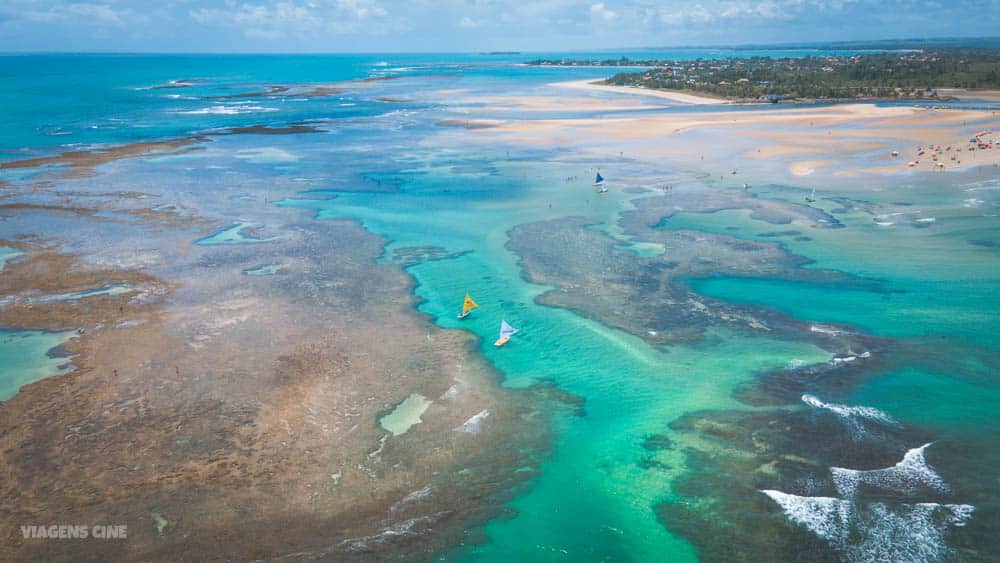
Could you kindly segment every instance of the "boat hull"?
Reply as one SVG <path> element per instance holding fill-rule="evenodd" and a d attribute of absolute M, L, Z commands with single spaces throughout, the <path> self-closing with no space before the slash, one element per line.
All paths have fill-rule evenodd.
<path fill-rule="evenodd" d="M 509 337 L 504 337 L 499 339 L 493 344 L 497 347 L 502 347 L 508 343 L 510 339 Z"/>
<path fill-rule="evenodd" d="M 457 318 L 461 320 L 467 317 L 471 314 L 471 311 L 463 313 L 458 313 Z"/>

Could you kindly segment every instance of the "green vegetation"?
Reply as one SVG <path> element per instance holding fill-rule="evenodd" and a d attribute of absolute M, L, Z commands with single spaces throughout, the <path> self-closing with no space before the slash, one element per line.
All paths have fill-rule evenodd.
<path fill-rule="evenodd" d="M 1000 88 L 1000 49 L 944 49 L 932 51 L 895 52 L 846 56 L 814 56 L 794 58 L 774 58 L 766 57 L 687 60 L 630 60 L 625 58 L 608 61 L 533 61 L 529 64 L 569 64 L 573 65 L 650 67 L 642 71 L 620 73 L 606 80 L 606 84 L 686 91 L 724 97 L 731 99 L 776 101 L 803 99 L 842 100 L 864 98 L 897 99 L 939 99 L 936 88 Z"/>

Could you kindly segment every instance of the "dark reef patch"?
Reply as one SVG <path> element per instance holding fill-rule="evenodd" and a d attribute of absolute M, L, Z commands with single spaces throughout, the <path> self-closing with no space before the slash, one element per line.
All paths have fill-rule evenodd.
<path fill-rule="evenodd" d="M 405 267 L 417 264 L 441 260 L 452 259 L 465 255 L 469 251 L 455 252 L 449 252 L 448 250 L 438 246 L 421 246 L 417 247 L 402 247 L 393 249 L 391 258 L 392 262 L 399 264 Z"/>
<path fill-rule="evenodd" d="M 788 253 L 779 244 L 745 240 L 717 234 L 683 231 L 662 231 L 640 227 L 626 232 L 638 241 L 659 243 L 668 249 L 666 255 L 643 257 L 620 247 L 616 241 L 580 218 L 567 218 L 521 225 L 511 231 L 508 247 L 520 256 L 524 274 L 529 281 L 555 288 L 537 297 L 539 303 L 571 309 L 609 326 L 627 331 L 655 345 L 699 340 L 706 328 L 716 326 L 751 332 L 775 333 L 794 340 L 808 340 L 833 351 L 866 350 L 870 347 L 854 332 L 846 329 L 828 333 L 811 331 L 808 324 L 788 317 L 775 310 L 745 305 L 731 304 L 697 294 L 686 283 L 687 279 L 724 275 L 772 278 L 815 283 L 862 283 L 858 279 L 838 272 L 800 268 L 809 260 Z"/>
<path fill-rule="evenodd" d="M 645 450 L 651 451 L 668 450 L 673 447 L 673 443 L 668 436 L 662 434 L 650 435 L 643 441 L 642 446 Z"/>

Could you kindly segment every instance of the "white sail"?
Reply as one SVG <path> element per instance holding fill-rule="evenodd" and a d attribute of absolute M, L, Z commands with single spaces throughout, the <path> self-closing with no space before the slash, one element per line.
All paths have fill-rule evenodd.
<path fill-rule="evenodd" d="M 513 327 L 503 320 L 501 326 L 499 335 L 500 339 L 508 338 L 519 331 Z"/>

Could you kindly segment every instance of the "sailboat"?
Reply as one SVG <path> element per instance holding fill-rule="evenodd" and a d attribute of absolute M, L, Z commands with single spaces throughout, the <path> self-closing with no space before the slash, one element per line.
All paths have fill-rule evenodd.
<path fill-rule="evenodd" d="M 469 315 L 473 309 L 477 308 L 478 304 L 474 301 L 468 293 L 466 293 L 463 304 L 461 313 L 458 315 L 458 319 L 463 319 Z"/>
<path fill-rule="evenodd" d="M 806 202 L 811 203 L 816 201 L 815 198 L 816 193 L 814 188 L 812 191 L 810 196 L 806 196 L 805 199 Z"/>
<path fill-rule="evenodd" d="M 501 347 L 508 343 L 511 337 L 519 331 L 511 326 L 504 320 L 502 320 L 498 339 L 495 343 L 495 346 Z"/>
<path fill-rule="evenodd" d="M 605 184 L 605 180 L 598 171 L 595 178 L 594 185 L 599 188 L 598 191 L 600 193 L 606 193 L 608 190 Z"/>

